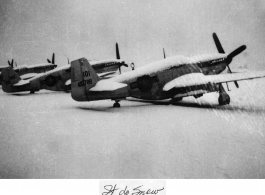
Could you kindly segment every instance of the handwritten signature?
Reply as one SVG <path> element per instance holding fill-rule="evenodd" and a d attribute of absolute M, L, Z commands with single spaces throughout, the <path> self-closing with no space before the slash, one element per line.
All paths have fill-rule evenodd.
<path fill-rule="evenodd" d="M 115 193 L 115 191 L 117 191 L 119 195 L 130 195 L 130 191 L 129 191 L 127 186 L 123 189 L 121 189 L 117 188 L 117 184 L 113 185 L 115 186 L 111 185 L 105 185 L 104 188 L 106 191 L 101 194 L 104 195 L 114 195 Z M 159 192 L 164 190 L 164 187 L 160 189 L 154 189 L 156 190 L 151 189 L 143 190 L 140 189 L 144 186 L 142 185 L 137 187 L 136 187 L 132 189 L 131 195 L 139 195 L 154 194 L 158 194 Z"/>

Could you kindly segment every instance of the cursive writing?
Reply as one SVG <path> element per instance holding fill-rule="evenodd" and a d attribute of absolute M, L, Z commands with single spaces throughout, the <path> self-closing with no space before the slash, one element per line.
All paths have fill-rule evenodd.
<path fill-rule="evenodd" d="M 144 186 L 143 185 L 133 188 L 132 187 L 131 194 L 129 188 L 127 186 L 123 189 L 121 189 L 117 188 L 117 184 L 113 185 L 115 186 L 111 185 L 105 185 L 104 187 L 105 191 L 101 194 L 104 195 L 149 195 L 155 195 L 159 193 L 159 192 L 164 190 L 164 187 L 159 189 L 152 189 L 148 188 L 147 190 L 143 190 L 144 188 Z M 115 190 L 117 193 L 115 194 Z"/>
<path fill-rule="evenodd" d="M 113 195 L 114 191 L 119 189 L 117 188 L 116 190 L 116 183 L 114 187 L 112 185 L 108 185 L 104 186 L 104 189 L 108 191 L 102 193 L 102 195 Z"/>
<path fill-rule="evenodd" d="M 139 189 L 143 186 L 139 186 L 135 188 L 132 190 L 137 191 L 132 194 L 133 195 L 139 195 L 152 194 L 156 194 L 160 191 L 164 190 L 164 186 L 162 189 L 157 189 L 155 190 L 149 189 L 146 191 L 143 190 L 143 191 Z"/>

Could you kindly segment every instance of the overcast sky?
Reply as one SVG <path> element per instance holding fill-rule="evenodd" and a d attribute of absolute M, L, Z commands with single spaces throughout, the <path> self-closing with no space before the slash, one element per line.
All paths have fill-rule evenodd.
<path fill-rule="evenodd" d="M 217 52 L 212 37 L 213 32 L 217 33 L 226 52 L 229 53 L 244 43 L 248 47 L 245 52 L 235 58 L 231 66 L 232 70 L 247 65 L 249 69 L 265 69 L 265 39 L 264 35 L 265 25 L 265 5 L 264 0 L 199 0 L 113 0 L 53 0 L 0 0 L 0 48 L 0 64 L 4 65 L 12 56 L 20 64 L 30 64 L 46 62 L 46 58 L 51 57 L 52 53 L 56 52 L 56 63 L 65 64 L 68 56 L 71 60 L 83 57 L 90 59 L 108 59 L 115 58 L 115 42 L 119 43 L 121 57 L 129 63 L 133 61 L 138 67 L 163 58 L 162 48 L 165 48 L 167 56 L 171 56 L 179 54 L 189 56 L 196 54 Z"/>

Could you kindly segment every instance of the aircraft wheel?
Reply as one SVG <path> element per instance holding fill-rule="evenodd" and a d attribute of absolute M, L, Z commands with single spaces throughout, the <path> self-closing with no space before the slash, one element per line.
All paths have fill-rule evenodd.
<path fill-rule="evenodd" d="M 35 92 L 34 91 L 30 91 L 30 94 L 34 94 Z"/>
<path fill-rule="evenodd" d="M 221 105 L 225 105 L 230 103 L 230 96 L 226 93 L 220 93 L 218 100 L 220 106 Z"/>
<path fill-rule="evenodd" d="M 114 109 L 115 108 L 119 108 L 120 106 L 121 105 L 117 102 L 113 104 Z"/>

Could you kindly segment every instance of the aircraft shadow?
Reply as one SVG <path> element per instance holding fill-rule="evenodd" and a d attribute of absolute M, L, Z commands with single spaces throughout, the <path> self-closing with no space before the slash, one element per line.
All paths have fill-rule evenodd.
<path fill-rule="evenodd" d="M 82 107 L 80 106 L 75 108 L 78 109 L 88 111 L 105 112 L 110 112 L 109 108 L 105 107 L 107 108 L 90 107 Z"/>
<path fill-rule="evenodd" d="M 96 107 L 91 106 L 87 107 L 80 107 L 82 106 L 77 107 L 77 109 L 89 111 L 104 112 L 112 113 L 116 110 L 123 110 L 129 108 L 135 108 L 142 107 L 151 106 L 154 104 L 150 104 L 134 105 L 121 105 L 121 107 L 119 108 L 114 108 L 111 103 L 111 106 L 107 107 L 100 107 L 94 106 Z M 146 103 L 148 103 L 147 101 Z"/>
<path fill-rule="evenodd" d="M 251 106 L 242 107 L 244 106 L 231 105 L 227 105 L 225 106 L 218 106 L 214 108 L 214 109 L 226 111 L 236 112 L 240 111 L 241 112 L 245 112 L 255 114 L 259 114 L 264 113 L 265 115 L 265 109 L 261 107 L 253 106 L 249 107 Z"/>
<path fill-rule="evenodd" d="M 28 95 L 33 96 L 47 95 L 62 94 L 68 94 L 62 91 L 46 91 L 48 92 L 44 92 L 38 93 L 40 92 L 35 92 L 34 94 L 28 93 L 30 92 L 26 93 L 12 93 L 6 95 L 17 96 L 30 96 Z"/>
<path fill-rule="evenodd" d="M 163 101 L 149 100 L 131 99 L 126 101 L 133 101 L 137 102 L 150 103 L 156 105 L 168 105 L 181 106 L 186 107 L 203 108 L 215 108 L 216 106 L 208 104 L 207 105 L 205 104 L 200 104 L 192 102 L 181 102 L 183 101 L 178 102 L 170 101 L 172 100 Z"/>
<path fill-rule="evenodd" d="M 265 108 L 256 106 L 246 106 L 228 105 L 220 106 L 217 104 L 207 104 L 206 102 L 202 103 L 191 102 L 183 101 L 175 102 L 170 100 L 166 101 L 161 101 L 147 100 L 146 100 L 131 99 L 126 101 L 130 101 L 141 102 L 147 103 L 150 103 L 156 105 L 170 105 L 184 107 L 196 108 L 205 109 L 221 110 L 224 111 L 238 112 L 238 111 L 258 114 L 261 113 L 265 113 Z"/>

